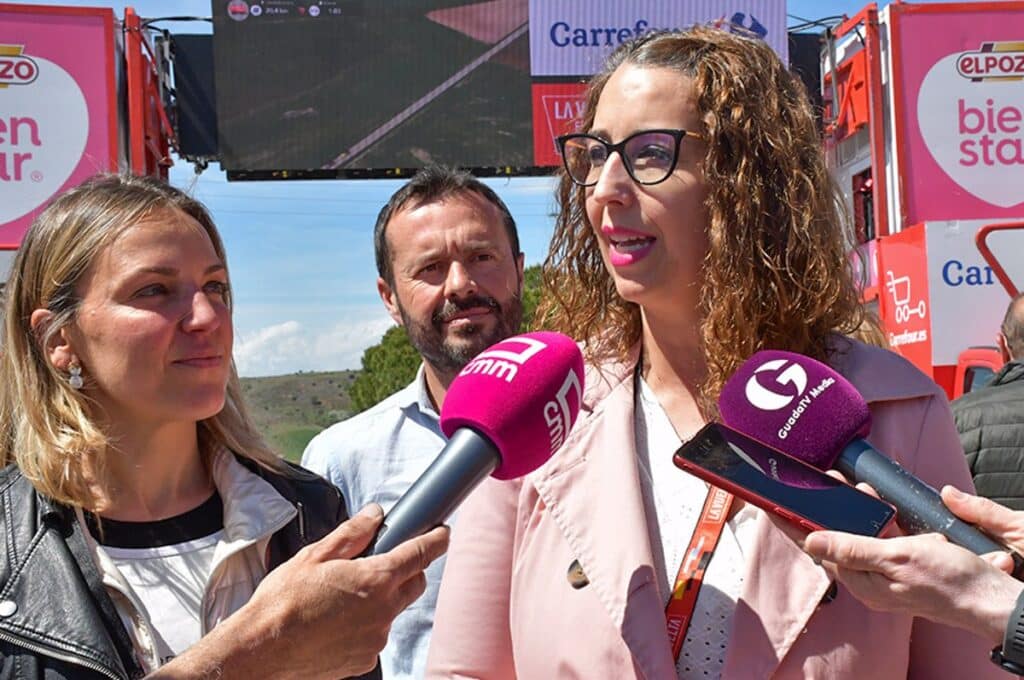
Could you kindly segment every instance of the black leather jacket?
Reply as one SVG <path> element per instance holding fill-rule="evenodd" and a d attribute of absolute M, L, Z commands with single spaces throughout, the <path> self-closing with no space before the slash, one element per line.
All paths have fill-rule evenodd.
<path fill-rule="evenodd" d="M 143 673 L 135 660 L 127 634 L 102 583 L 72 510 L 38 494 L 14 465 L 0 471 L 0 535 L 4 549 L 0 559 L 0 680 L 27 679 L 35 680 L 112 678 L 117 680 L 142 677 Z M 318 540 L 347 518 L 340 492 L 325 480 L 294 465 L 294 474 L 287 477 L 273 474 L 243 459 L 238 460 L 269 483 L 299 510 L 294 520 L 272 536 L 268 549 L 271 570 L 306 545 Z"/>

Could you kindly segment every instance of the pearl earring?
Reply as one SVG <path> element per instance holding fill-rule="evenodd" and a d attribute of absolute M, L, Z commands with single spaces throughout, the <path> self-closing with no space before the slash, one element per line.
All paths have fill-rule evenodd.
<path fill-rule="evenodd" d="M 77 362 L 73 362 L 68 366 L 69 374 L 68 382 L 71 388 L 75 390 L 79 390 L 83 387 L 84 383 L 82 376 L 82 368 Z"/>

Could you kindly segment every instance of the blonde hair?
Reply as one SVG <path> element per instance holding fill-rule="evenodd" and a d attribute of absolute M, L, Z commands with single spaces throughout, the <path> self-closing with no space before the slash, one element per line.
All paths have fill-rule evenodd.
<path fill-rule="evenodd" d="M 91 414 L 87 395 L 70 388 L 65 375 L 50 363 L 45 349 L 53 336 L 74 322 L 80 301 L 77 286 L 98 255 L 120 234 L 154 213 L 177 210 L 195 219 L 209 235 L 217 255 L 227 264 L 222 241 L 209 214 L 202 205 L 179 190 L 155 179 L 116 175 L 98 175 L 56 198 L 35 220 L 25 236 L 14 261 L 4 292 L 2 327 L 0 338 L 0 455 L 5 465 L 14 461 L 39 492 L 68 505 L 88 507 L 93 498 L 85 474 L 85 461 L 103 483 L 104 458 L 112 445 Z M 212 453 L 222 446 L 271 470 L 285 469 L 279 457 L 264 443 L 246 411 L 237 374 L 232 362 L 223 410 L 197 424 L 200 450 L 207 464 Z M 52 313 L 44 328 L 33 330 L 30 319 L 36 309 L 45 309 Z"/>
<path fill-rule="evenodd" d="M 599 98 L 612 73 L 622 65 L 671 69 L 691 79 L 707 145 L 702 167 L 707 188 L 708 242 L 700 304 L 702 345 L 708 373 L 700 394 L 705 411 L 711 415 L 723 382 L 755 351 L 768 348 L 791 350 L 824 360 L 829 353 L 831 331 L 850 332 L 862 324 L 862 310 L 849 268 L 841 219 L 841 198 L 826 168 L 814 116 L 803 87 L 765 42 L 707 27 L 648 34 L 618 48 L 590 82 L 580 130 L 590 130 Z M 629 348 L 641 339 L 640 307 L 621 298 L 603 263 L 596 238 L 585 211 L 586 190 L 573 184 L 562 170 L 557 195 L 560 209 L 550 250 L 543 267 L 544 292 L 537 315 L 538 325 L 565 333 L 584 342 L 588 359 L 625 358 Z"/>

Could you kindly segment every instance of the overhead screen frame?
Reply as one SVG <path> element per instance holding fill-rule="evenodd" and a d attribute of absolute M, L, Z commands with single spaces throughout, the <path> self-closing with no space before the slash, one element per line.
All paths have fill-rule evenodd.
<path fill-rule="evenodd" d="M 382 168 L 351 168 L 292 170 L 238 170 L 224 169 L 228 181 L 259 181 L 304 180 L 367 179 L 408 179 L 421 170 L 421 166 L 416 167 Z M 551 176 L 558 170 L 557 166 L 459 166 L 477 177 L 485 178 L 506 177 L 526 177 Z"/>
<path fill-rule="evenodd" d="M 214 24 L 214 64 L 216 73 L 217 119 L 220 161 L 229 181 L 254 181 L 300 179 L 371 179 L 408 178 L 432 161 L 466 168 L 481 177 L 547 176 L 556 173 L 560 162 L 554 148 L 553 137 L 571 130 L 571 121 L 561 114 L 574 105 L 571 100 L 580 100 L 589 76 L 617 44 L 616 39 L 630 39 L 628 33 L 647 30 L 660 26 L 690 25 L 699 20 L 724 22 L 698 13 L 711 14 L 735 3 L 705 1 L 684 7 L 658 0 L 637 0 L 632 3 L 622 3 L 618 0 L 590 0 L 586 3 L 568 0 L 386 0 L 286 0 L 211 0 Z M 317 140 L 303 139 L 291 146 L 276 138 L 272 144 L 285 145 L 290 152 L 305 144 L 319 154 L 313 162 L 307 157 L 296 164 L 279 155 L 273 168 L 260 168 L 261 161 L 252 163 L 232 130 L 233 121 L 241 120 L 239 111 L 249 102 L 253 107 L 271 108 L 288 98 L 298 101 L 292 94 L 303 91 L 300 84 L 293 92 L 279 91 L 260 100 L 240 97 L 234 86 L 244 86 L 264 75 L 255 59 L 266 55 L 249 45 L 247 58 L 229 53 L 230 39 L 238 40 L 241 30 L 267 31 L 272 26 L 319 31 L 326 21 L 332 21 L 327 12 L 337 12 L 353 26 L 379 15 L 385 3 L 395 26 L 403 14 L 420 13 L 416 20 L 427 20 L 479 41 L 478 54 L 492 54 L 488 59 L 504 57 L 507 77 L 495 77 L 493 68 L 487 75 L 486 85 L 501 91 L 492 104 L 485 95 L 475 100 L 488 102 L 496 119 L 511 115 L 501 110 L 505 99 L 515 98 L 514 108 L 520 112 L 510 126 L 515 145 L 514 153 L 506 153 L 497 138 L 487 139 L 497 150 L 492 155 L 512 162 L 496 163 L 485 154 L 476 154 L 475 142 L 482 136 L 465 133 L 469 143 L 457 138 L 448 157 L 429 146 L 445 135 L 412 134 L 409 130 L 428 129 L 439 119 L 456 130 L 461 123 L 442 111 L 420 116 L 417 110 L 398 124 L 410 126 L 407 131 L 392 126 L 381 138 L 381 147 L 388 145 L 407 155 L 381 162 L 371 156 L 381 149 L 364 146 L 356 156 L 366 153 L 371 159 L 361 166 L 329 166 Z M 749 4 L 756 9 L 748 14 L 736 12 L 731 15 L 740 28 L 768 29 L 774 32 L 766 38 L 785 59 L 793 42 L 786 40 L 785 21 L 785 0 L 752 0 Z M 604 29 L 600 36 L 612 41 L 607 45 L 583 45 L 560 51 L 530 42 L 531 33 L 547 36 L 554 43 L 553 22 L 565 20 L 569 26 L 618 26 L 617 32 Z M 273 114 L 286 130 L 281 136 L 295 138 L 296 133 L 286 129 L 293 124 L 286 117 L 309 117 L 310 126 L 319 118 L 351 121 L 352 117 L 332 115 L 332 110 L 345 96 L 323 97 L 319 103 L 292 103 L 288 109 L 283 105 Z M 353 136 L 361 142 L 325 143 L 323 147 L 334 149 L 338 159 L 347 153 L 338 149 L 354 149 L 403 114 L 367 103 L 356 93 L 340 106 L 361 106 L 375 115 L 379 112 L 384 123 L 376 123 L 372 133 Z M 505 27 L 501 29 L 471 21 L 459 13 L 475 5 L 486 6 L 517 15 L 502 15 Z M 395 142 L 404 134 L 417 140 L 429 140 L 414 160 L 414 146 Z M 377 82 L 390 82 L 385 77 L 364 77 L 358 86 L 365 91 Z M 414 102 L 424 99 L 424 94 L 399 87 L 394 88 Z M 274 151 L 265 147 L 272 134 L 263 132 L 260 153 L 274 159 Z M 471 62 L 456 63 L 448 71 L 455 73 L 476 68 Z M 289 56 L 297 61 L 319 58 L 319 53 L 310 58 L 308 49 Z M 341 84 L 354 82 L 335 77 L 337 84 L 329 85 L 347 94 L 350 90 Z M 265 53 L 274 54 L 268 40 L 258 41 Z M 401 66 L 401 54 L 392 49 L 390 58 Z M 422 89 L 436 91 L 444 82 L 424 85 Z M 463 86 L 457 83 L 437 96 L 442 97 Z M 354 72 L 351 60 L 334 58 Z M 523 43 L 527 46 L 529 65 L 523 63 Z M 473 151 L 466 157 L 457 157 L 459 153 L 466 155 L 460 143 Z M 315 19 L 308 14 L 313 5 L 317 6 Z M 479 60 L 471 48 L 463 48 L 466 53 Z M 507 133 L 498 121 L 493 129 Z M 421 63 L 429 51 L 420 49 Z M 442 46 L 434 51 L 446 58 Z M 336 139 L 342 126 L 334 125 Z M 317 39 L 306 33 L 309 44 Z M 515 65 L 520 69 L 515 75 L 510 75 Z M 249 76 L 244 75 L 246 66 L 251 67 Z M 430 99 L 422 110 L 434 105 Z M 571 39 L 572 31 L 561 34 Z M 352 39 L 334 42 L 355 43 Z M 420 68 L 423 63 L 415 64 L 409 68 Z M 322 89 L 329 87 L 318 83 L 316 87 Z M 365 59 L 366 50 L 358 53 Z M 229 17 L 229 6 L 235 18 Z M 510 28 L 520 31 L 515 36 Z"/>

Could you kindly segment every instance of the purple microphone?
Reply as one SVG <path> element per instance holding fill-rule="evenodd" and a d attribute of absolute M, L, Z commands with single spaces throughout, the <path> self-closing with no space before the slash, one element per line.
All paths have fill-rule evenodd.
<path fill-rule="evenodd" d="M 829 366 L 801 354 L 774 350 L 755 352 L 723 386 L 719 400 L 720 415 L 726 425 L 822 470 L 834 467 L 850 480 L 870 484 L 882 499 L 897 507 L 897 525 L 909 533 L 939 532 L 953 542 L 979 555 L 1007 549 L 971 525 L 962 521 L 946 508 L 936 490 L 872 447 L 864 438 L 870 430 L 871 419 L 867 404 L 854 386 Z M 1018 572 L 1024 564 L 1024 559 L 1012 552 Z"/>

